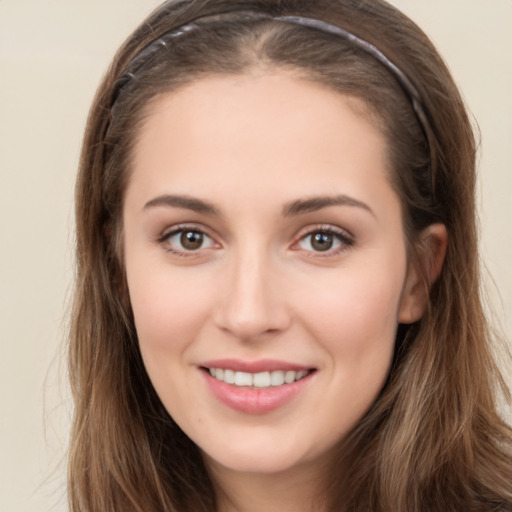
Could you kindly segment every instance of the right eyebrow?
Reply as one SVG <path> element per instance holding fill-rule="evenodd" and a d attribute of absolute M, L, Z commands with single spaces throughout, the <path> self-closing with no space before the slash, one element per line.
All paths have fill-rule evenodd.
<path fill-rule="evenodd" d="M 220 213 L 218 209 L 212 204 L 202 200 L 188 196 L 182 195 L 169 195 L 167 194 L 156 197 L 145 204 L 144 209 L 155 207 L 171 207 L 188 209 L 198 213 L 210 215 L 219 215 Z"/>
<path fill-rule="evenodd" d="M 291 202 L 286 205 L 283 210 L 283 217 L 292 216 L 317 211 L 330 206 L 343 206 L 356 207 L 368 211 L 371 215 L 375 217 L 375 214 L 371 208 L 365 203 L 352 197 L 342 194 L 343 195 L 331 196 L 316 196 Z"/>

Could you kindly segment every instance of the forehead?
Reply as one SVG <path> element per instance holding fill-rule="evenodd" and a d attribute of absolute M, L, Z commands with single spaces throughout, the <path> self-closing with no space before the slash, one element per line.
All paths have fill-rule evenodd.
<path fill-rule="evenodd" d="M 233 109 L 238 112 L 243 109 L 247 123 L 254 123 L 263 118 L 266 113 L 270 113 L 274 125 L 277 119 L 275 115 L 279 110 L 287 114 L 282 120 L 294 119 L 301 120 L 312 114 L 324 117 L 324 122 L 329 122 L 329 117 L 324 114 L 337 106 L 349 107 L 355 116 L 363 118 L 377 131 L 386 131 L 381 116 L 373 105 L 359 96 L 336 89 L 334 85 L 317 76 L 300 69 L 290 70 L 277 67 L 257 65 L 240 74 L 224 74 L 202 75 L 189 82 L 177 86 L 171 91 L 161 93 L 149 100 L 143 111 L 142 117 L 147 121 L 142 125 L 141 133 L 148 121 L 154 121 L 157 116 L 163 120 L 162 114 L 167 115 L 167 121 L 171 121 L 170 114 L 176 116 L 176 122 L 189 120 L 193 122 L 201 121 L 206 131 L 217 122 L 217 129 L 221 124 L 227 128 L 231 119 L 226 117 Z M 199 113 L 206 119 L 199 120 Z M 221 118 L 214 115 L 223 114 Z"/>
<path fill-rule="evenodd" d="M 362 101 L 336 92 L 320 84 L 283 72 L 235 76 L 210 77 L 196 81 L 178 90 L 155 97 L 146 108 L 145 117 L 136 141 L 132 164 L 131 187 L 148 196 L 157 193 L 157 187 L 189 192 L 192 185 L 196 194 L 208 194 L 214 190 L 241 189 L 248 188 L 257 192 L 262 199 L 266 191 L 284 187 L 291 197 L 303 195 L 308 187 L 311 194 L 324 194 L 343 184 L 343 193 L 368 194 L 375 188 L 389 186 L 387 146 L 384 138 Z"/>

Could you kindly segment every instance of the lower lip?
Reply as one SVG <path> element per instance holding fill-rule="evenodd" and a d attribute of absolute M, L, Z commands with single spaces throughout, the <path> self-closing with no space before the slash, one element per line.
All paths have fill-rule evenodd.
<path fill-rule="evenodd" d="M 292 383 L 265 388 L 258 388 L 238 387 L 213 378 L 209 373 L 202 370 L 209 388 L 215 397 L 230 408 L 243 413 L 250 414 L 261 414 L 273 411 L 289 403 L 308 386 L 314 371 L 301 379 Z"/>

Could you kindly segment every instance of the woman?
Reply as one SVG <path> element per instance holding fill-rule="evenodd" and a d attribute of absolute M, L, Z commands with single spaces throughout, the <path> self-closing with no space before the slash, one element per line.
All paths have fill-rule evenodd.
<path fill-rule="evenodd" d="M 313 510 L 388 511 L 512 510 L 511 431 L 496 411 L 497 384 L 507 393 L 491 354 L 490 339 L 480 301 L 474 202 L 475 142 L 462 100 L 445 66 L 427 38 L 412 22 L 382 0 L 194 1 L 166 1 L 123 45 L 100 88 L 88 123 L 77 186 L 77 280 L 69 362 L 76 404 L 70 464 L 70 498 L 72 511 L 175 511 Z"/>

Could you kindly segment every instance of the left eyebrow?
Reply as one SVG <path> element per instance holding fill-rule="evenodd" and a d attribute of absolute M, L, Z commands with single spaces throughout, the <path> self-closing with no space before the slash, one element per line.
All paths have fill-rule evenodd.
<path fill-rule="evenodd" d="M 317 196 L 293 201 L 285 205 L 282 213 L 284 217 L 293 216 L 316 211 L 331 206 L 345 206 L 361 208 L 369 212 L 372 216 L 376 217 L 373 211 L 366 203 L 346 195 L 338 195 L 336 196 Z"/>
<path fill-rule="evenodd" d="M 202 214 L 213 215 L 219 215 L 219 210 L 211 203 L 193 197 L 181 195 L 161 195 L 149 201 L 144 205 L 144 210 L 153 207 L 160 207 L 162 206 L 186 209 Z"/>

